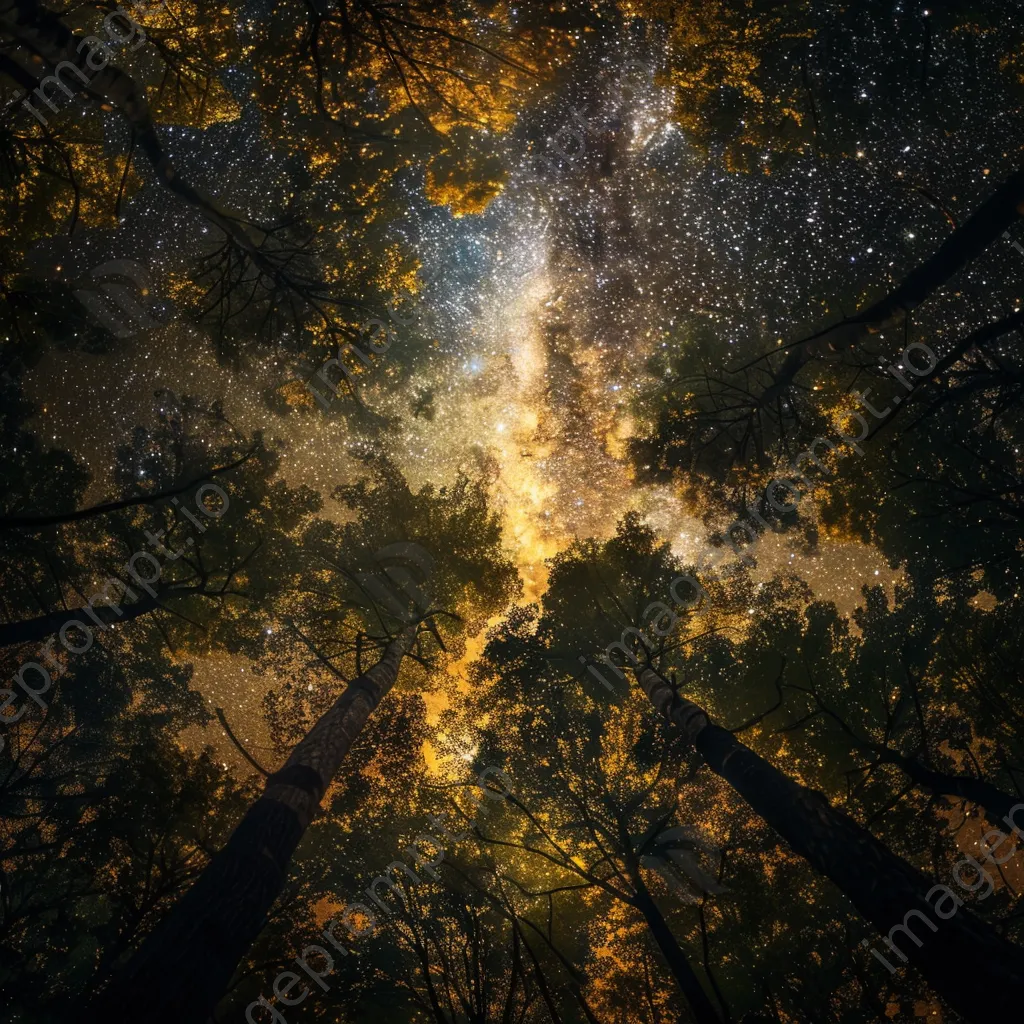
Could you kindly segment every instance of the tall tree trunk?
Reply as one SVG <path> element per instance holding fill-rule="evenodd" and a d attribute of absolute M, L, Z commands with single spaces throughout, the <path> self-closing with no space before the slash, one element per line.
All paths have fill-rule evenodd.
<path fill-rule="evenodd" d="M 192 887 L 160 923 L 92 1005 L 86 1019 L 98 1022 L 124 1019 L 124 1008 L 131 1008 L 132 1018 L 152 1024 L 204 1024 L 227 988 L 236 967 L 262 929 L 272 906 L 284 886 L 291 857 L 308 827 L 330 782 L 376 706 L 393 686 L 402 660 L 416 636 L 416 626 L 408 626 L 388 645 L 380 661 L 352 682 L 294 749 L 283 768 L 268 778 L 262 795 L 249 809 L 223 849 L 217 853 Z"/>
<path fill-rule="evenodd" d="M 632 881 L 636 893 L 633 904 L 643 915 L 651 933 L 690 1007 L 696 1024 L 722 1024 L 722 1020 L 693 970 L 685 953 L 681 948 L 637 870 L 633 875 Z"/>
<path fill-rule="evenodd" d="M 656 709 L 683 732 L 712 770 L 725 779 L 794 850 L 838 886 L 865 918 L 892 941 L 944 999 L 969 1021 L 985 1024 L 1001 1015 L 1017 1016 L 1024 993 L 1024 953 L 962 906 L 955 915 L 942 919 L 925 896 L 933 887 L 932 881 L 889 849 L 846 814 L 832 807 L 822 794 L 796 783 L 712 721 L 704 710 L 675 692 L 668 682 L 648 667 L 636 671 L 638 681 Z M 886 951 L 891 963 L 902 964 L 894 952 Z M 903 930 L 911 927 L 920 945 Z"/>
<path fill-rule="evenodd" d="M 621 845 L 629 877 L 635 895 L 629 900 L 630 904 L 641 912 L 667 964 L 689 1005 L 691 1013 L 697 1024 L 722 1024 L 722 1018 L 712 1003 L 691 966 L 688 958 L 676 939 L 650 893 L 643 879 L 639 857 L 629 833 L 628 824 L 625 818 L 616 813 L 616 821 Z M 680 1015 L 682 1020 L 689 1015 Z"/>

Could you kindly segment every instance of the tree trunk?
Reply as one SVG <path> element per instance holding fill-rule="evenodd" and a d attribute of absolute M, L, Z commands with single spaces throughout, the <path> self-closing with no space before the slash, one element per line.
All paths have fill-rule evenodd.
<path fill-rule="evenodd" d="M 638 682 L 658 711 L 679 727 L 712 770 L 728 781 L 756 812 L 801 856 L 838 886 L 860 912 L 921 972 L 937 993 L 969 1021 L 985 1024 L 1001 1015 L 1017 1016 L 1024 993 L 1024 954 L 963 906 L 953 916 L 943 919 L 925 897 L 934 887 L 926 876 L 894 853 L 846 814 L 832 807 L 823 795 L 796 783 L 714 723 L 698 705 L 678 696 L 668 682 L 648 667 L 636 671 Z M 898 967 L 904 962 L 887 942 L 886 957 Z M 937 900 L 948 911 L 950 899 Z"/>
<path fill-rule="evenodd" d="M 693 970 L 686 955 L 673 934 L 637 870 L 632 879 L 636 894 L 633 905 L 643 914 L 651 933 L 690 1007 L 695 1024 L 722 1024 L 722 1020 Z"/>
<path fill-rule="evenodd" d="M 1003 824 L 1002 819 L 1010 815 L 1012 807 L 1024 800 L 1007 793 L 987 781 L 969 776 L 953 774 L 930 769 L 917 758 L 907 757 L 896 752 L 873 744 L 862 744 L 865 748 L 874 751 L 883 762 L 897 766 L 916 784 L 935 794 L 962 798 L 978 805 L 994 827 L 999 828 Z"/>
<path fill-rule="evenodd" d="M 96 617 L 107 626 L 128 622 L 150 613 L 161 607 L 161 600 L 175 595 L 198 592 L 201 588 L 192 587 L 176 589 L 172 588 L 157 592 L 156 596 L 143 595 L 137 602 L 121 608 L 122 615 L 118 615 L 112 605 L 98 605 L 87 612 L 83 607 L 49 613 L 32 619 L 17 621 L 0 625 L 0 648 L 40 641 L 57 632 L 67 623 L 78 620 L 94 631 L 100 628 L 96 624 Z"/>
<path fill-rule="evenodd" d="M 388 645 L 381 660 L 352 682 L 299 743 L 281 770 L 268 777 L 263 794 L 249 809 L 223 849 L 216 854 L 187 894 L 177 903 L 95 1001 L 85 1019 L 99 1022 L 124 1019 L 124 1008 L 130 1007 L 132 1018 L 152 1024 L 204 1024 L 228 986 L 235 969 L 264 926 L 268 914 L 285 883 L 290 860 L 320 804 L 320 800 L 373 710 L 394 684 L 401 662 L 416 635 L 416 626 L 408 626 Z"/>

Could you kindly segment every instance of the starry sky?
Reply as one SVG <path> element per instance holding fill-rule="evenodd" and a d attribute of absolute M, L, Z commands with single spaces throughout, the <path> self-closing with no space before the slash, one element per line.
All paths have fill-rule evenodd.
<path fill-rule="evenodd" d="M 18 19 L 38 1 L 22 0 L 0 18 L 0 356 L 6 650 L 13 678 L 107 582 L 158 527 L 198 556 L 178 563 L 86 652 L 67 647 L 44 714 L 0 715 L 10 759 L 0 861 L 0 1002 L 22 1003 L 24 1021 L 78 1014 L 218 848 L 231 856 L 280 821 L 277 782 L 323 778 L 315 809 L 290 805 L 304 838 L 216 1017 L 239 1020 L 261 992 L 294 1019 L 459 1017 L 402 1002 L 403 917 L 337 965 L 339 982 L 293 1015 L 272 977 L 433 829 L 433 811 L 462 815 L 466 782 L 487 763 L 509 772 L 516 797 L 447 860 L 452 882 L 401 900 L 434 936 L 407 960 L 433 986 L 429 951 L 477 970 L 470 925 L 491 942 L 482 992 L 521 968 L 523 983 L 491 1017 L 578 1019 L 602 1021 L 700 1019 L 666 930 L 733 1022 L 948 1018 L 944 998 L 1005 940 L 1020 947 L 1019 866 L 984 908 L 976 894 L 959 902 L 986 925 L 934 953 L 937 975 L 881 971 L 861 937 L 881 947 L 916 879 L 944 881 L 1021 786 L 1021 527 L 1024 522 L 1024 332 L 996 323 L 1024 310 L 1024 162 L 1024 0 L 931 4 L 894 0 L 248 0 L 212 5 L 173 0 L 134 10 L 148 37 L 115 57 L 147 102 L 113 76 L 63 97 L 45 129 L 23 109 L 22 92 L 79 37 L 98 32 L 110 4 L 46 5 L 27 29 Z M 417 620 L 379 600 L 383 549 L 428 550 Z M 231 507 L 203 533 L 187 529 L 171 502 L 212 475 L 231 490 Z M 857 451 L 839 431 L 864 391 L 899 410 Z M 947 361 L 917 389 L 891 374 L 911 339 Z M 869 313 L 948 247 L 953 270 L 880 316 Z M 990 244 L 966 264 L 957 261 L 988 199 L 1008 181 L 1017 192 L 979 231 Z M 689 855 L 719 874 L 698 896 L 677 887 Z M 799 507 L 768 506 L 769 481 L 798 480 Z M 676 585 L 693 571 L 703 593 L 687 604 Z M 385 683 L 365 718 L 366 679 Z"/>
<path fill-rule="evenodd" d="M 358 455 L 369 447 L 392 456 L 414 486 L 453 479 L 460 469 L 484 476 L 504 520 L 505 540 L 521 573 L 527 600 L 543 596 L 547 560 L 576 537 L 608 537 L 626 510 L 637 509 L 685 556 L 702 548 L 707 530 L 670 486 L 636 483 L 625 450 L 679 355 L 695 337 L 710 338 L 719 365 L 811 330 L 871 288 L 883 287 L 935 248 L 950 228 L 950 210 L 967 211 L 1008 163 L 1013 119 L 1004 106 L 983 100 L 1000 87 L 977 72 L 977 53 L 939 40 L 934 58 L 951 78 L 971 79 L 962 107 L 942 111 L 949 132 L 933 132 L 934 114 L 909 104 L 894 118 L 873 69 L 879 63 L 870 38 L 856 39 L 840 77 L 847 105 L 862 114 L 863 134 L 839 160 L 806 150 L 780 160 L 766 147 L 760 169 L 739 173 L 726 168 L 680 127 L 663 44 L 598 37 L 582 42 L 550 88 L 539 93 L 495 144 L 508 180 L 482 213 L 460 216 L 424 196 L 422 166 L 412 163 L 396 180 L 405 208 L 387 224 L 385 238 L 435 278 L 404 308 L 415 317 L 360 385 L 364 414 L 342 389 L 333 415 L 323 414 L 300 384 L 312 368 L 284 351 L 252 351 L 234 366 L 222 363 L 202 332 L 177 316 L 170 281 L 210 244 L 208 224 L 152 181 L 127 198 L 116 227 L 40 242 L 28 256 L 39 274 L 73 282 L 107 259 L 137 260 L 154 281 L 148 307 L 165 326 L 130 336 L 112 354 L 51 349 L 25 376 L 26 393 L 40 406 L 36 423 L 46 441 L 81 458 L 92 471 L 89 501 L 111 495 L 115 453 L 137 426 L 155 427 L 166 404 L 183 395 L 222 402 L 228 418 L 245 434 L 261 429 L 281 454 L 281 476 L 325 493 L 359 475 Z M 257 211 L 290 185 L 297 161 L 267 145 L 256 105 L 242 104 L 238 118 L 203 129 L 167 127 L 167 146 L 197 182 L 223 202 Z M 813 550 L 786 536 L 770 536 L 760 546 L 759 574 L 788 567 L 847 613 L 859 602 L 862 583 L 897 578 L 878 552 L 861 545 L 823 541 Z M 980 259 L 965 282 L 959 315 L 995 313 L 1018 300 L 1021 260 L 1009 245 Z M 243 666 L 217 659 L 196 669 L 201 688 L 245 718 L 239 732 L 253 740 L 261 728 Z M 92 111 L 114 153 L 126 146 L 125 128 L 114 115 Z M 825 97 L 838 78 L 826 65 L 811 74 L 811 87 Z M 960 326 L 939 305 L 935 343 Z M 283 392 L 293 396 L 284 413 L 266 399 Z"/>

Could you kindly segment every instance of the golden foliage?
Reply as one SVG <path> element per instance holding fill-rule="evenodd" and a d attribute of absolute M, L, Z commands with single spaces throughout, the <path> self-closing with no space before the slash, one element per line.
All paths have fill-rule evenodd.
<path fill-rule="evenodd" d="M 305 382 L 297 380 L 293 380 L 278 388 L 278 392 L 289 407 L 313 407 L 315 403 L 313 396 Z"/>
<path fill-rule="evenodd" d="M 768 12 L 757 12 L 754 0 L 727 3 L 722 0 L 685 0 L 682 4 L 665 0 L 619 0 L 624 16 L 662 20 L 668 27 L 669 66 L 658 81 L 675 89 L 675 119 L 705 151 L 717 137 L 724 143 L 722 162 L 729 171 L 750 171 L 760 163 L 767 148 L 799 149 L 806 141 L 801 128 L 805 119 L 798 107 L 798 88 L 790 75 L 774 83 L 764 64 L 764 53 L 771 47 L 791 47 L 790 41 L 811 38 L 812 30 L 801 26 L 802 5 L 780 5 Z"/>
<path fill-rule="evenodd" d="M 466 131 L 457 129 L 453 133 L 453 144 L 449 144 L 429 161 L 426 172 L 425 189 L 427 197 L 435 205 L 447 205 L 455 217 L 482 213 L 493 199 L 501 193 L 508 179 L 508 170 L 496 156 L 475 151 Z"/>
<path fill-rule="evenodd" d="M 179 89 L 162 88 L 151 101 L 151 107 L 154 117 L 165 123 L 187 124 L 196 128 L 208 128 L 215 124 L 236 121 L 241 113 L 241 107 L 218 78 L 196 78 L 186 83 L 179 83 Z"/>

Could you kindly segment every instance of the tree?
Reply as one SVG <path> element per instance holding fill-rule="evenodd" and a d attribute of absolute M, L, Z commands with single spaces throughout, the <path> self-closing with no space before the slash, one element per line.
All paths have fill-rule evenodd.
<path fill-rule="evenodd" d="M 682 568 L 655 539 L 652 532 L 635 521 L 622 524 L 616 537 L 601 548 L 574 548 L 554 561 L 547 611 L 536 627 L 536 656 L 544 657 L 543 638 L 581 635 L 570 615 L 579 615 L 579 602 L 572 599 L 572 588 L 589 579 L 596 581 L 583 588 L 600 621 L 621 617 L 631 629 L 657 627 L 658 641 L 645 643 L 633 635 L 625 659 L 646 696 L 661 716 L 675 725 L 712 771 L 724 779 L 795 851 L 842 890 L 864 917 L 884 934 L 904 924 L 908 912 L 936 913 L 926 894 L 937 891 L 926 875 L 893 853 L 853 819 L 831 805 L 825 795 L 798 784 L 720 725 L 698 704 L 684 696 L 667 675 L 654 666 L 665 654 L 695 639 L 668 632 L 680 618 L 681 603 L 657 602 L 657 594 L 668 594 L 672 571 Z M 972 1020 L 983 1002 L 997 1007 L 1020 982 L 1022 964 L 1019 951 L 963 908 L 920 946 L 907 951 L 908 958 L 947 1001 Z M 664 585 L 652 592 L 637 582 L 660 578 Z M 963 963 L 978 964 L 968 975 L 953 968 Z M 583 633 L 595 634 L 593 618 Z M 620 585 L 629 598 L 616 593 Z"/>
<path fill-rule="evenodd" d="M 260 798 L 250 807 L 228 841 L 183 898 L 146 939 L 94 1003 L 91 1012 L 98 1021 L 118 1005 L 145 1005 L 152 1020 L 170 1020 L 211 1011 L 223 994 L 239 962 L 260 931 L 269 910 L 285 883 L 289 862 L 352 743 L 376 706 L 394 684 L 402 659 L 415 638 L 416 628 L 408 625 L 387 647 L 381 660 L 354 680 L 301 742 L 280 770 L 269 776 Z M 195 980 L 187 994 L 174 984 L 175 972 L 167 969 L 172 963 Z"/>
<path fill-rule="evenodd" d="M 318 508 L 321 500 L 306 488 L 292 489 L 271 479 L 279 462 L 258 437 L 254 445 L 202 411 L 189 432 L 176 419 L 153 430 L 136 429 L 137 446 L 121 449 L 118 477 L 128 497 L 84 509 L 68 509 L 84 488 L 84 471 L 59 452 L 50 453 L 46 461 L 58 467 L 56 496 L 30 482 L 38 476 L 26 473 L 7 493 L 8 510 L 19 514 L 6 516 L 2 544 L 10 562 L 4 568 L 9 581 L 5 624 L 0 625 L 0 646 L 37 644 L 56 633 L 69 651 L 82 642 L 76 633 L 104 635 L 122 625 L 152 620 L 170 645 L 238 645 L 242 634 L 260 635 L 271 598 L 294 559 L 294 543 L 287 535 L 300 520 Z M 2 453 L 10 475 L 36 453 L 36 445 L 12 416 Z M 34 511 L 42 508 L 60 510 L 44 516 Z M 251 574 L 254 561 L 262 562 L 259 574 Z M 203 474 L 207 467 L 215 471 L 210 479 Z"/>
<path fill-rule="evenodd" d="M 399 950 L 399 957 L 378 958 L 384 963 L 375 972 L 385 994 L 404 991 L 410 1002 L 438 1024 L 468 1021 L 488 1024 L 513 1020 L 560 1020 L 550 1007 L 551 987 L 543 968 L 529 947 L 517 920 L 506 921 L 481 895 L 445 888 L 422 896 L 403 878 L 399 887 L 404 899 L 394 918 L 389 918 L 386 933 Z"/>
<path fill-rule="evenodd" d="M 402 191 L 401 171 L 412 155 L 448 155 L 478 146 L 490 130 L 505 131 L 524 89 L 566 44 L 556 18 L 522 17 L 474 4 L 448 16 L 426 2 L 392 6 L 360 0 L 327 13 L 312 5 L 276 4 L 261 18 L 228 7 L 202 13 L 202 33 L 188 32 L 173 14 L 137 9 L 128 40 L 134 43 L 112 60 L 111 46 L 88 34 L 90 6 L 65 21 L 39 4 L 7 4 L 0 12 L 0 30 L 15 45 L 0 70 L 28 92 L 46 92 L 40 64 L 61 68 L 74 87 L 55 76 L 67 96 L 81 96 L 122 117 L 129 139 L 96 200 L 80 180 L 97 174 L 81 145 L 46 120 L 27 129 L 19 125 L 7 140 L 12 178 L 37 178 L 41 166 L 71 187 L 70 230 L 77 224 L 83 200 L 109 218 L 108 196 L 118 215 L 125 197 L 141 180 L 132 165 L 138 153 L 150 164 L 155 184 L 173 194 L 190 211 L 187 230 L 203 252 L 192 275 L 175 283 L 176 298 L 210 329 L 223 359 L 238 363 L 254 340 L 289 353 L 309 354 L 317 363 L 345 342 L 359 342 L 361 327 L 390 299 L 388 275 L 366 248 L 380 240 L 379 207 L 370 194 Z M 215 198 L 203 186 L 201 173 L 181 167 L 171 149 L 165 125 L 183 122 L 214 134 L 241 115 L 230 73 L 242 66 L 254 76 L 262 115 L 277 129 L 267 148 L 293 163 L 289 183 L 275 189 L 275 202 L 256 206 L 237 187 Z M 37 285 L 13 281 L 4 287 L 15 329 L 21 326 L 18 306 L 36 299 Z M 487 201 L 501 189 L 503 175 L 485 189 Z M 134 53 L 146 42 L 155 60 Z M 472 125 L 474 136 L 448 135 Z"/>
<path fill-rule="evenodd" d="M 553 897 L 566 893 L 606 898 L 625 904 L 642 917 L 695 1019 L 710 1022 L 723 1019 L 654 898 L 664 875 L 671 895 L 723 892 L 719 882 L 698 864 L 699 851 L 707 847 L 697 831 L 675 823 L 680 811 L 672 783 L 673 766 L 678 773 L 678 749 L 668 742 L 651 758 L 650 739 L 630 712 L 603 720 L 596 708 L 584 715 L 572 715 L 567 702 L 553 698 L 541 712 L 522 708 L 516 732 L 526 743 L 531 757 L 510 763 L 518 788 L 507 800 L 522 816 L 515 826 L 498 834 L 475 829 L 482 842 L 493 848 L 498 864 L 494 875 L 534 905 L 546 900 L 551 914 Z M 497 647 L 491 646 L 491 660 L 480 666 L 480 674 L 502 667 Z M 507 850 L 528 855 L 507 863 L 499 855 Z M 516 704 L 504 704 L 502 717 L 508 720 L 518 710 Z M 530 880 L 539 875 L 545 879 L 542 889 Z M 624 746 L 633 757 L 620 758 Z M 708 969 L 711 988 L 717 983 Z M 551 865 L 558 871 L 549 879 Z"/>
<path fill-rule="evenodd" d="M 0 812 L 4 823 L 0 838 L 0 963 L 7 1012 L 27 1021 L 70 1020 L 80 1012 L 80 999 L 108 980 L 110 966 L 191 882 L 225 836 L 230 821 L 248 801 L 245 792 L 206 751 L 183 750 L 179 738 L 183 730 L 203 724 L 210 717 L 191 682 L 191 666 L 171 665 L 157 642 L 119 645 L 115 656 L 100 646 L 70 662 L 42 714 L 5 723 L 0 761 Z M 9 679 L 18 664 L 6 650 L 2 660 Z M 34 983 L 41 973 L 50 980 L 46 987 Z"/>
<path fill-rule="evenodd" d="M 291 858 L 353 743 L 376 707 L 395 684 L 402 664 L 421 631 L 420 623 L 437 614 L 432 603 L 450 597 L 454 604 L 492 596 L 478 581 L 497 582 L 499 599 L 510 582 L 510 566 L 487 543 L 496 541 L 496 521 L 484 505 L 482 491 L 465 483 L 452 494 L 428 490 L 415 495 L 387 468 L 375 489 L 360 483 L 346 493 L 362 515 L 341 531 L 330 561 L 351 592 L 353 582 L 365 594 L 374 595 L 374 587 L 346 566 L 346 560 L 355 566 L 366 542 L 395 528 L 392 524 L 425 528 L 431 519 L 446 521 L 460 539 L 438 563 L 440 571 L 426 581 L 429 599 L 405 577 L 390 576 L 402 589 L 366 606 L 350 648 L 357 665 L 363 653 L 362 638 L 383 652 L 376 664 L 358 674 L 297 743 L 282 768 L 268 777 L 262 796 L 249 809 L 227 843 L 186 896 L 143 943 L 97 1000 L 92 1011 L 99 1019 L 114 1005 L 146 1005 L 153 1020 L 210 1012 L 225 991 L 241 958 L 256 938 L 284 884 Z M 344 621 L 352 607 L 341 588 L 333 607 L 328 603 L 320 616 L 332 631 Z M 196 980 L 187 993 L 175 984 L 176 972 L 167 972 L 168 957 Z M 329 661 L 340 653 L 329 648 L 325 657 L 300 629 L 293 629 L 300 642 L 339 674 Z M 409 518 L 397 514 L 404 503 L 412 504 L 420 514 Z M 377 515 L 383 504 L 390 514 Z M 436 628 L 431 633 L 444 645 Z"/>
<path fill-rule="evenodd" d="M 1019 31 L 998 3 L 947 4 L 943 8 L 895 10 L 888 3 L 868 0 L 853 7 L 841 4 L 781 4 L 766 0 L 745 0 L 737 4 L 620 0 L 622 14 L 658 26 L 665 41 L 666 65 L 659 78 L 673 92 L 675 120 L 709 158 L 735 173 L 777 173 L 811 153 L 834 163 L 861 158 L 869 148 L 879 174 L 892 175 L 896 140 L 904 140 L 915 128 L 940 133 L 955 125 L 964 108 L 982 109 L 993 95 L 1019 97 L 1020 83 L 995 36 Z M 903 187 L 920 185 L 938 170 L 934 151 L 914 162 L 913 177 Z"/>

